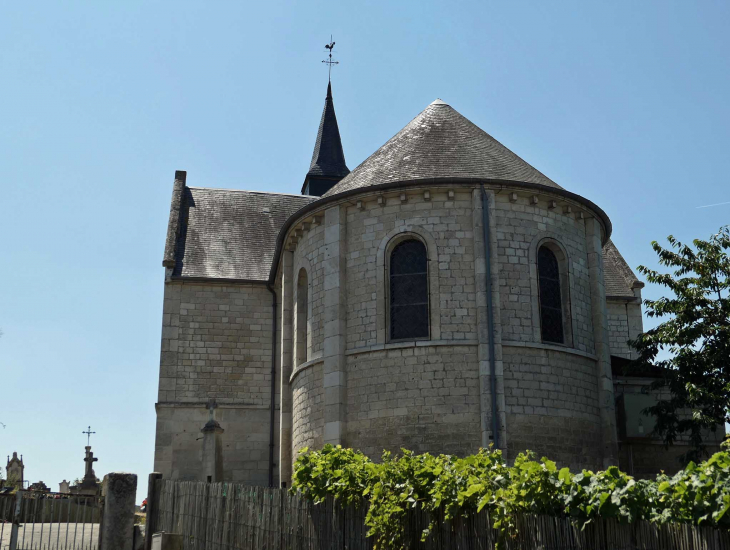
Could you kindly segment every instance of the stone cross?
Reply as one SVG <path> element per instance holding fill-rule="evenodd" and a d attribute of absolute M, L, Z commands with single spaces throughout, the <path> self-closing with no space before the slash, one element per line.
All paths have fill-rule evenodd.
<path fill-rule="evenodd" d="M 84 478 L 93 478 L 95 481 L 95 474 L 93 468 L 93 462 L 99 461 L 97 460 L 99 459 L 94 457 L 90 446 L 86 446 L 86 456 L 84 460 L 86 464 L 85 470 L 86 469 Z"/>

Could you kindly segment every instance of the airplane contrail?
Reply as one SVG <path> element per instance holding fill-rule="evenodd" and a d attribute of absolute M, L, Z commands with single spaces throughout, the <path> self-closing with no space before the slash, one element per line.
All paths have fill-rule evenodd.
<path fill-rule="evenodd" d="M 699 206 L 695 208 L 704 208 L 717 206 L 722 205 L 730 204 L 730 201 L 725 201 L 727 202 L 723 202 L 714 204 Z"/>

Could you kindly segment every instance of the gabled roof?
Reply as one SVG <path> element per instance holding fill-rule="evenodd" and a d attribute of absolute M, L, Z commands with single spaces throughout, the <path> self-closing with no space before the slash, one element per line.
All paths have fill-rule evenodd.
<path fill-rule="evenodd" d="M 561 187 L 526 162 L 441 100 L 436 100 L 393 137 L 325 194 L 325 198 L 346 191 L 392 182 L 440 178 L 470 178 L 486 180 L 504 180 L 545 185 L 556 188 Z"/>
<path fill-rule="evenodd" d="M 340 177 L 346 176 L 350 172 L 346 164 L 333 102 L 331 86 L 328 82 L 327 93 L 309 170 L 307 176 L 317 176 Z"/>
<path fill-rule="evenodd" d="M 183 187 L 180 209 L 180 227 L 175 248 L 173 277 L 247 280 L 267 283 L 276 247 L 276 237 L 287 218 L 317 197 L 250 191 Z"/>
<path fill-rule="evenodd" d="M 606 294 L 608 298 L 614 297 L 623 298 L 634 298 L 635 296 L 633 289 L 645 286 L 637 277 L 611 240 L 609 239 L 603 247 L 604 275 Z"/>

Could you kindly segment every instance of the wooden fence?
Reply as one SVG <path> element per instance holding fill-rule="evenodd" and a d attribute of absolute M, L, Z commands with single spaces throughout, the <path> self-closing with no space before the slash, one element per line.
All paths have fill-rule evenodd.
<path fill-rule="evenodd" d="M 343 508 L 332 500 L 316 506 L 300 495 L 292 495 L 283 489 L 272 489 L 225 483 L 186 482 L 157 480 L 154 487 L 147 534 L 162 531 L 184 535 L 184 550 L 371 550 L 373 540 L 366 537 L 367 529 L 364 525 L 366 506 Z M 567 519 L 538 516 L 523 516 L 518 519 L 518 535 L 507 543 L 507 550 L 730 550 L 730 531 L 680 524 L 659 526 L 644 521 L 631 524 L 621 524 L 613 520 L 602 520 L 588 525 L 585 530 L 580 530 Z M 436 550 L 494 550 L 496 536 L 486 511 L 451 523 L 437 517 L 437 526 L 425 542 L 421 542 L 421 534 L 432 518 L 423 510 L 413 510 L 406 519 L 404 547 L 411 549 Z"/>

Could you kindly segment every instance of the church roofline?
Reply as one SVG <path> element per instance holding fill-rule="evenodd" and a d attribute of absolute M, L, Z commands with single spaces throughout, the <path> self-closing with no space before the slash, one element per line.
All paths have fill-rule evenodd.
<path fill-rule="evenodd" d="M 175 256 L 178 236 L 180 231 L 180 224 L 181 208 L 184 190 L 186 186 L 186 171 L 176 170 L 171 203 L 162 265 L 165 267 L 174 267 L 175 263 Z"/>
<path fill-rule="evenodd" d="M 233 192 L 248 193 L 270 195 L 286 196 L 295 197 L 300 197 L 303 195 L 301 194 L 275 192 L 271 192 L 256 190 L 233 189 L 231 188 L 217 188 L 198 186 L 185 186 L 189 189 L 198 189 L 208 191 L 220 191 Z"/>
<path fill-rule="evenodd" d="M 639 301 L 639 298 L 635 296 L 634 297 L 619 295 L 613 295 L 606 293 L 606 301 L 625 302 L 630 303 Z"/>
<path fill-rule="evenodd" d="M 394 181 L 361 188 L 360 187 L 323 197 L 304 206 L 289 217 L 284 224 L 278 234 L 269 279 L 271 284 L 275 281 L 285 236 L 294 222 L 327 204 L 360 195 L 398 188 L 453 184 L 458 185 L 473 185 L 484 184 L 518 188 L 554 194 L 573 200 L 585 206 L 596 214 L 603 224 L 605 229 L 602 245 L 607 244 L 612 232 L 612 224 L 608 216 L 603 209 L 585 197 L 556 186 L 551 186 L 537 183 L 498 179 L 441 177 L 443 178 L 425 178 Z"/>
<path fill-rule="evenodd" d="M 172 275 L 166 283 L 195 283 L 230 284 L 253 285 L 266 286 L 270 284 L 269 280 L 251 279 L 240 279 L 232 278 L 210 277 L 192 276 L 178 275 Z"/>

